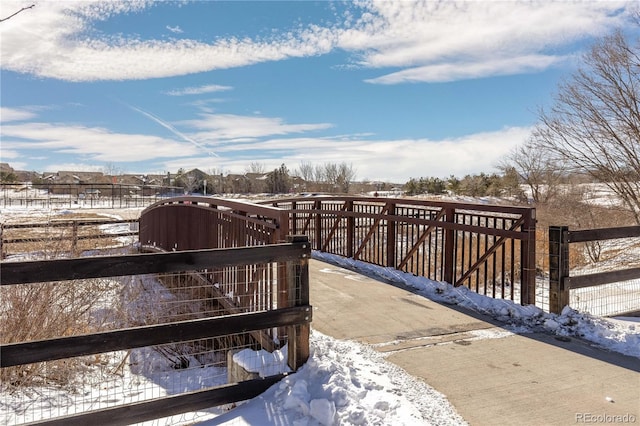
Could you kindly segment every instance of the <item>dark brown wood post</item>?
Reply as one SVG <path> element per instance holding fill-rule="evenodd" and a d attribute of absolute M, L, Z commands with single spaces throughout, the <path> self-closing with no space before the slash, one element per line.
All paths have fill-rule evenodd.
<path fill-rule="evenodd" d="M 278 216 L 277 241 L 278 243 L 287 242 L 290 234 L 289 219 L 289 211 L 287 210 L 281 209 Z"/>
<path fill-rule="evenodd" d="M 396 251 L 396 222 L 393 217 L 396 213 L 396 203 L 388 203 L 386 225 L 386 266 L 395 268 L 397 266 Z"/>
<path fill-rule="evenodd" d="M 316 210 L 315 215 L 314 222 L 315 244 L 315 250 L 322 250 L 322 220 L 321 209 L 322 205 L 321 200 L 318 199 L 314 201 L 314 209 Z"/>
<path fill-rule="evenodd" d="M 307 307 L 309 316 L 305 319 L 311 320 L 312 313 L 309 304 L 309 276 L 308 261 L 311 251 L 310 244 L 307 236 L 299 235 L 301 236 L 289 236 L 287 241 L 293 244 L 301 245 L 305 250 L 300 259 L 293 261 L 286 262 L 287 276 L 286 284 L 288 288 L 288 307 L 303 306 Z M 288 364 L 291 369 L 295 371 L 303 365 L 309 359 L 309 349 L 310 323 L 305 323 L 288 327 Z"/>
<path fill-rule="evenodd" d="M 568 230 L 568 226 L 549 226 L 549 309 L 551 313 L 560 314 L 563 308 L 569 304 L 569 290 L 565 286 L 565 280 L 569 275 L 569 244 L 567 238 Z"/>
<path fill-rule="evenodd" d="M 72 226 L 72 246 L 71 251 L 74 257 L 78 255 L 78 223 L 77 221 L 73 221 Z"/>
<path fill-rule="evenodd" d="M 221 226 L 221 215 L 218 209 L 218 206 L 214 204 L 211 204 L 210 207 L 215 210 L 211 213 L 212 219 L 209 225 L 211 228 L 210 239 L 211 237 L 211 242 L 209 246 L 211 248 L 219 248 L 220 243 L 219 242 L 220 238 L 219 233 Z"/>
<path fill-rule="evenodd" d="M 455 284 L 454 280 L 455 266 L 455 232 L 453 228 L 445 228 L 443 233 L 444 237 L 443 269 L 443 281 L 451 284 Z M 444 221 L 450 223 L 455 223 L 455 207 L 445 207 Z"/>
<path fill-rule="evenodd" d="M 297 204 L 294 200 L 291 204 L 290 221 L 290 231 L 292 235 L 296 235 L 297 233 L 297 213 L 296 215 Z"/>
<path fill-rule="evenodd" d="M 523 224 L 523 230 L 526 234 L 527 239 L 521 241 L 521 299 L 520 304 L 525 305 L 530 304 L 535 306 L 536 280 L 536 264 L 535 260 L 536 250 L 536 210 L 532 208 L 528 213 Z"/>
<path fill-rule="evenodd" d="M 5 258 L 4 245 L 4 233 L 3 235 L 4 228 L 4 224 L 2 223 L 0 223 L 0 259 L 4 259 Z"/>
<path fill-rule="evenodd" d="M 345 210 L 348 215 L 347 218 L 347 231 L 346 252 L 345 254 L 347 258 L 353 258 L 354 254 L 355 234 L 355 218 L 353 214 L 354 210 L 354 204 L 353 200 L 347 200 Z"/>
<path fill-rule="evenodd" d="M 294 306 L 290 304 L 291 297 L 290 292 L 292 287 L 289 280 L 293 279 L 288 262 L 278 262 L 278 270 L 277 299 L 277 308 Z M 283 233 L 288 231 L 288 212 L 284 210 L 279 213 L 277 228 L 272 238 L 272 243 L 280 243 L 288 241 L 290 236 Z M 287 333 L 286 328 L 282 327 L 278 329 L 278 335 L 283 335 Z"/>

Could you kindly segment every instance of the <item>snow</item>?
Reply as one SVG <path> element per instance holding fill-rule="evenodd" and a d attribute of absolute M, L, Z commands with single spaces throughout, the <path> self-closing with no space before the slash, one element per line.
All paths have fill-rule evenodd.
<path fill-rule="evenodd" d="M 411 376 L 400 368 L 388 362 L 373 347 L 350 341 L 337 340 L 313 330 L 311 337 L 311 352 L 309 360 L 298 372 L 291 374 L 259 396 L 212 420 L 198 423 L 202 425 L 323 425 L 343 424 L 364 425 L 461 425 L 466 424 L 445 397 L 422 381 Z"/>
<path fill-rule="evenodd" d="M 342 424 L 365 425 L 457 425 L 466 424 L 445 396 L 390 362 L 373 346 L 332 338 L 312 329 L 310 341 L 310 357 L 306 364 L 295 373 L 290 373 L 281 381 L 256 398 L 239 404 L 234 409 L 224 406 L 153 421 L 145 424 L 254 425 L 323 425 Z M 150 348 L 140 348 L 127 353 L 123 351 L 107 354 L 106 367 L 88 366 L 87 376 L 97 379 L 78 392 L 43 387 L 26 389 L 27 398 L 4 391 L 0 394 L 0 424 L 12 424 L 18 421 L 30 421 L 158 397 L 225 383 L 226 372 L 215 366 L 177 370 Z M 476 330 L 477 338 L 500 338 L 512 333 L 522 334 L 542 331 L 562 336 L 576 336 L 609 350 L 640 358 L 640 318 L 601 318 L 566 307 L 560 315 L 547 313 L 534 306 L 521 306 L 510 301 L 494 299 L 477 294 L 464 287 L 456 287 L 392 269 L 314 251 L 314 258 L 357 271 L 368 276 L 396 282 L 412 288 L 418 294 L 439 302 L 458 305 L 492 317 L 506 325 L 498 335 L 490 330 Z M 286 347 L 273 353 L 244 350 L 235 354 L 234 359 L 247 369 L 264 376 L 287 371 Z M 100 380 L 104 371 L 117 371 L 121 371 L 119 377 Z M 171 297 L 161 289 L 155 288 L 156 298 Z M 40 209 L 34 214 L 47 216 L 52 213 Z M 71 397 L 70 393 L 86 395 L 86 398 Z M 187 384 L 179 388 L 171 388 L 174 383 Z M 210 373 L 203 375 L 204 368 Z M 19 216 L 26 213 L 14 212 Z"/>
<path fill-rule="evenodd" d="M 258 374 L 262 378 L 290 371 L 287 362 L 287 352 L 288 346 L 286 345 L 280 349 L 270 353 L 264 350 L 255 351 L 248 349 L 244 349 L 234 355 L 232 360 L 249 372 Z"/>

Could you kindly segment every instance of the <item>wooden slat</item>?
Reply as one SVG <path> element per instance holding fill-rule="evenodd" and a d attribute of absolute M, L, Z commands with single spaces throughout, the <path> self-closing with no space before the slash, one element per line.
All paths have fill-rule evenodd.
<path fill-rule="evenodd" d="M 138 220 L 128 220 L 124 221 L 112 220 L 101 220 L 97 219 L 95 220 L 86 219 L 82 220 L 57 220 L 49 222 L 24 223 L 14 224 L 5 224 L 3 228 L 8 229 L 40 228 L 70 227 L 74 224 L 80 226 L 113 225 L 114 224 L 127 224 L 136 223 Z"/>
<path fill-rule="evenodd" d="M 27 238 L 4 239 L 3 243 L 7 244 L 12 243 L 24 243 L 38 241 L 49 241 L 80 240 L 84 240 L 103 239 L 120 237 L 129 236 L 134 236 L 138 235 L 138 232 L 125 232 L 127 233 L 109 234 L 97 234 L 93 235 L 71 236 L 73 235 L 67 236 L 45 237 L 44 238 L 36 236 L 37 237 Z"/>
<path fill-rule="evenodd" d="M 564 280 L 565 288 L 574 289 L 600 285 L 631 280 L 640 278 L 640 268 L 631 268 L 629 269 L 606 272 L 570 277 L 566 277 Z"/>
<path fill-rule="evenodd" d="M 0 345 L 1 358 L 0 367 L 7 367 L 26 364 L 94 354 L 126 349 L 216 337 L 268 328 L 310 323 L 311 319 L 311 306 L 299 306 L 269 311 L 213 318 L 198 319 L 158 325 L 136 327 L 108 332 L 90 334 L 29 342 Z"/>
<path fill-rule="evenodd" d="M 375 204 L 383 204 L 386 202 L 391 202 L 395 203 L 399 206 L 409 206 L 413 207 L 417 206 L 430 207 L 434 207 L 439 209 L 450 207 L 455 209 L 456 211 L 469 210 L 469 212 L 491 212 L 505 214 L 513 214 L 519 216 L 529 213 L 533 208 L 502 205 L 482 204 L 475 204 L 455 202 L 448 202 L 429 200 L 410 199 L 400 198 L 384 198 L 368 197 L 346 196 L 325 196 L 311 199 L 316 200 L 321 200 L 325 203 L 352 201 L 360 203 Z M 295 197 L 272 201 L 264 201 L 257 204 L 267 204 L 278 205 L 281 203 L 302 202 L 308 202 L 311 200 L 307 197 Z"/>
<path fill-rule="evenodd" d="M 223 385 L 215 388 L 176 395 L 139 403 L 135 403 L 117 407 L 97 410 L 74 416 L 66 416 L 40 422 L 30 423 L 35 425 L 64 426 L 107 425 L 113 426 L 120 425 L 128 425 L 178 414 L 210 408 L 221 405 L 253 398 L 259 395 L 288 375 L 286 374 L 279 374 L 260 379 L 249 380 L 238 383 Z"/>
<path fill-rule="evenodd" d="M 294 213 L 302 213 L 311 212 L 321 217 L 330 214 L 348 218 L 368 218 L 378 221 L 387 220 L 402 223 L 421 225 L 434 226 L 439 228 L 456 230 L 461 231 L 512 238 L 520 240 L 528 240 L 530 237 L 527 232 L 501 229 L 449 222 L 440 221 L 433 219 L 416 218 L 399 215 L 388 215 L 383 212 L 377 213 L 366 213 L 335 210 L 327 210 L 312 209 L 308 210 L 295 210 Z M 512 219 L 517 219 L 517 217 L 509 217 Z"/>
<path fill-rule="evenodd" d="M 567 235 L 567 242 L 573 243 L 604 240 L 633 237 L 640 237 L 640 226 L 629 226 L 627 227 L 604 228 L 598 229 L 569 231 Z"/>
<path fill-rule="evenodd" d="M 7 285 L 80 279 L 176 272 L 209 268 L 300 259 L 309 256 L 310 252 L 308 245 L 304 249 L 302 244 L 275 244 L 256 247 L 245 247 L 226 249 L 214 249 L 116 256 L 100 256 L 85 258 L 63 259 L 21 262 L 1 262 L 2 272 L 0 278 L 0 285 Z"/>

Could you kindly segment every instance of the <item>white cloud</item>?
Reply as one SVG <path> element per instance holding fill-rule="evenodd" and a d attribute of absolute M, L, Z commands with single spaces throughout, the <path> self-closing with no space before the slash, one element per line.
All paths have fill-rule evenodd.
<path fill-rule="evenodd" d="M 0 150 L 0 161 L 4 162 L 8 159 L 12 159 L 19 158 L 21 157 L 18 151 L 12 150 L 11 150 L 4 149 Z"/>
<path fill-rule="evenodd" d="M 243 144 L 228 144 L 217 151 L 222 155 L 213 164 L 211 159 L 199 157 L 183 158 L 167 161 L 164 166 L 170 170 L 195 167 L 206 169 L 213 166 L 227 170 L 232 173 L 242 173 L 250 163 L 257 162 L 265 165 L 267 170 L 272 170 L 284 163 L 292 170 L 299 166 L 300 162 L 304 161 L 316 164 L 345 162 L 353 165 L 357 172 L 357 179 L 365 178 L 402 183 L 413 177 L 426 177 L 431 176 L 444 178 L 453 174 L 459 177 L 470 174 L 490 171 L 515 146 L 524 142 L 530 136 L 531 128 L 512 127 L 496 131 L 480 133 L 453 139 L 435 140 L 424 139 L 378 140 L 359 138 L 286 138 Z"/>
<path fill-rule="evenodd" d="M 306 124 L 288 124 L 279 118 L 248 116 L 244 116 L 229 114 L 200 114 L 200 118 L 196 120 L 188 120 L 180 122 L 181 125 L 196 129 L 196 132 L 190 134 L 191 137 L 201 141 L 218 143 L 224 140 L 231 140 L 241 138 L 252 138 L 305 132 L 330 128 L 332 125 L 328 123 Z"/>
<path fill-rule="evenodd" d="M 494 76 L 530 73 L 544 70 L 552 65 L 563 61 L 564 57 L 543 55 L 528 55 L 520 57 L 498 58 L 466 63 L 453 61 L 451 62 L 411 68 L 364 81 L 371 83 L 384 84 L 394 84 L 410 82 L 446 82 Z"/>
<path fill-rule="evenodd" d="M 2 146 L 3 152 L 7 149 L 13 151 L 17 151 L 26 157 L 30 150 L 38 153 L 47 152 L 52 156 L 56 154 L 69 154 L 81 156 L 95 162 L 115 161 L 122 162 L 132 162 L 145 161 L 163 158 L 176 158 L 199 155 L 202 151 L 191 144 L 154 136 L 116 133 L 101 128 L 50 124 L 33 122 L 23 124 L 3 125 L 2 130 L 3 142 Z"/>
<path fill-rule="evenodd" d="M 171 124 L 148 112 L 136 107 L 128 106 L 133 110 L 143 115 L 168 130 L 175 135 L 188 142 L 192 144 L 204 152 L 207 152 L 207 154 L 212 156 L 216 156 L 218 155 L 209 150 L 202 144 L 198 141 L 188 136 L 181 132 L 177 129 Z"/>
<path fill-rule="evenodd" d="M 0 35 L 2 39 L 1 62 L 4 69 L 46 77 L 72 81 L 116 80 L 131 80 L 175 76 L 248 65 L 268 61 L 327 53 L 333 46 L 329 31 L 320 27 L 298 30 L 294 33 L 284 32 L 267 41 L 255 41 L 248 39 L 228 38 L 209 43 L 186 39 L 165 41 L 159 40 L 142 40 L 136 35 L 107 38 L 91 38 L 92 21 L 104 20 L 113 15 L 133 12 L 152 6 L 154 2 L 114 2 L 93 0 L 69 2 L 45 1 L 38 3 L 37 7 L 20 15 L 20 19 L 11 19 L 0 25 Z M 8 10 L 22 5 L 19 1 L 5 0 L 2 5 Z"/>
<path fill-rule="evenodd" d="M 36 115 L 35 113 L 29 110 L 17 108 L 0 107 L 0 122 L 5 123 L 5 122 L 22 121 L 29 120 L 35 117 Z"/>
<path fill-rule="evenodd" d="M 116 2 L 90 0 L 70 2 L 44 1 L 0 26 L 2 68 L 18 72 L 71 81 L 128 80 L 175 76 L 328 53 L 338 47 L 356 55 L 358 66 L 372 68 L 404 68 L 410 76 L 381 77 L 370 82 L 443 81 L 442 72 L 460 65 L 469 66 L 468 72 L 452 73 L 457 78 L 482 77 L 497 72 L 527 72 L 555 64 L 560 60 L 548 52 L 589 36 L 598 35 L 622 23 L 627 14 L 623 9 L 633 3 L 611 2 L 554 2 L 542 1 L 520 2 L 388 1 L 364 1 L 348 5 L 341 23 L 329 27 L 310 25 L 305 28 L 281 28 L 269 38 L 222 38 L 210 43 L 193 40 L 142 40 L 137 34 L 108 38 L 93 38 L 92 26 L 94 21 L 105 20 L 114 15 L 136 12 L 153 6 L 153 2 Z M 3 0 L 3 10 L 20 9 L 23 1 Z M 506 67 L 499 69 L 492 58 L 496 58 Z M 536 65 L 527 60 L 537 58 L 544 60 Z"/>
<path fill-rule="evenodd" d="M 65 162 L 65 163 L 48 164 L 44 172 L 72 171 L 91 172 L 104 172 L 104 164 L 101 165 L 93 164 Z"/>
<path fill-rule="evenodd" d="M 15 170 L 27 170 L 28 164 L 24 162 L 17 162 L 11 161 L 10 166 Z"/>
<path fill-rule="evenodd" d="M 556 57 L 549 52 L 590 36 L 598 36 L 621 24 L 628 15 L 623 9 L 625 5 L 630 8 L 630 2 L 559 2 L 537 1 L 526 2 L 504 1 L 471 2 L 451 1 L 414 1 L 406 2 L 372 1 L 365 7 L 370 13 L 363 13 L 355 25 L 340 34 L 338 47 L 360 54 L 358 65 L 369 68 L 401 67 L 406 69 L 391 74 L 368 80 L 369 82 L 390 84 L 416 81 L 435 82 L 537 71 L 556 64 L 562 60 L 562 55 Z"/>
<path fill-rule="evenodd" d="M 175 96 L 196 95 L 216 92 L 232 90 L 234 88 L 230 86 L 216 85 L 205 85 L 197 87 L 190 87 L 179 89 L 175 89 L 170 91 L 164 92 L 166 95 Z"/>

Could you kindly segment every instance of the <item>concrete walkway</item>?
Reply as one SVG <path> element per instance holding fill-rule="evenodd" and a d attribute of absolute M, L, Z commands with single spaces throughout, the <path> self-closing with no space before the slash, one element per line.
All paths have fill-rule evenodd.
<path fill-rule="evenodd" d="M 565 425 L 587 423 L 640 424 L 640 359 L 595 348 L 586 342 L 539 333 L 517 335 L 509 332 L 491 319 L 455 306 L 442 305 L 391 284 L 380 282 L 332 265 L 314 260 L 310 263 L 311 301 L 314 309 L 312 328 L 335 338 L 353 340 L 374 345 L 377 350 L 386 354 L 386 359 L 424 381 L 447 397 L 470 425 Z"/>

